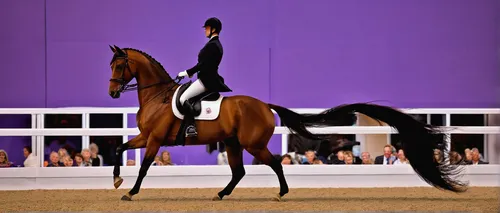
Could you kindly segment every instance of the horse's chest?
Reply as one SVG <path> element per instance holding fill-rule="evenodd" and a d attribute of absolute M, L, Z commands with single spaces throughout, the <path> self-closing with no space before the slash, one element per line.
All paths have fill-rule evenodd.
<path fill-rule="evenodd" d="M 152 124 L 155 120 L 155 116 L 154 114 L 150 115 L 141 114 L 137 116 L 137 124 L 140 129 L 143 129 L 147 127 L 147 126 Z"/>

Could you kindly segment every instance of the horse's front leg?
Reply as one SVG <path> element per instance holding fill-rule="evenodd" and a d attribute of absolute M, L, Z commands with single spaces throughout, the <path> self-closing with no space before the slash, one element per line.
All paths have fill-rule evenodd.
<path fill-rule="evenodd" d="M 146 145 L 147 139 L 141 134 L 138 135 L 127 142 L 122 144 L 117 147 L 116 152 L 116 156 L 113 174 L 114 187 L 117 189 L 122 184 L 123 180 L 120 176 L 120 163 L 122 160 L 122 155 L 124 151 L 131 149 L 143 148 L 147 146 Z"/>
<path fill-rule="evenodd" d="M 132 200 L 132 196 L 138 194 L 141 185 L 143 180 L 146 175 L 148 170 L 154 161 L 154 159 L 161 145 L 161 139 L 158 139 L 150 136 L 147 143 L 146 148 L 146 152 L 142 162 L 138 177 L 135 184 L 131 190 L 121 198 L 121 200 L 130 201 Z"/>

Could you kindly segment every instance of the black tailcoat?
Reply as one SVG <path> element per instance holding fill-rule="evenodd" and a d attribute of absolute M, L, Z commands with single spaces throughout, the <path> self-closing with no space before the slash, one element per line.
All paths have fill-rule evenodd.
<path fill-rule="evenodd" d="M 193 76 L 196 72 L 198 78 L 210 92 L 229 92 L 233 91 L 224 83 L 224 78 L 218 74 L 218 67 L 222 59 L 223 53 L 223 48 L 219 40 L 219 36 L 215 36 L 207 42 L 203 48 L 200 51 L 198 55 L 198 63 L 190 69 L 186 70 L 189 76 Z"/>

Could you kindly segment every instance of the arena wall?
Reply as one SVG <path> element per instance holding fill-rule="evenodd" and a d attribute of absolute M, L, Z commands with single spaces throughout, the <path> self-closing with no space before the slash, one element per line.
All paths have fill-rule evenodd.
<path fill-rule="evenodd" d="M 26 0 L 26 1 L 0 1 L 2 36 L 0 57 L 6 62 L 1 69 L 3 82 L 0 86 L 0 107 L 44 107 L 93 106 L 114 107 L 137 106 L 137 95 L 132 93 L 124 95 L 117 101 L 108 96 L 109 63 L 111 55 L 108 45 L 115 44 L 121 47 L 132 47 L 145 51 L 162 63 L 171 76 L 194 65 L 198 51 L 206 41 L 202 33 L 201 25 L 207 17 L 216 16 L 223 20 L 224 28 L 222 33 L 225 56 L 220 68 L 220 73 L 234 92 L 225 95 L 249 95 L 265 101 L 296 108 L 318 107 L 327 108 L 346 103 L 377 100 L 390 106 L 415 108 L 432 107 L 498 107 L 497 81 L 500 77 L 497 67 L 500 25 L 498 25 L 499 1 L 491 0 L 479 2 L 414 0 L 404 2 L 390 1 L 364 4 L 362 8 L 356 1 L 342 1 L 318 0 L 313 4 L 297 0 L 280 1 L 276 0 L 241 1 L 222 0 L 210 1 L 145 1 L 121 0 L 99 1 Z M 30 124 L 25 118 L 0 115 L 0 125 L 20 125 L 28 128 Z M 2 142 L 10 141 L 16 149 L 30 142 L 26 137 L 1 137 Z M 201 146 L 182 149 L 187 153 L 202 153 L 205 148 Z M 270 143 L 271 150 L 279 150 L 279 138 L 273 137 Z M 129 127 L 135 127 L 135 117 L 131 115 L 128 123 Z M 245 153 L 245 162 L 252 159 Z"/>
<path fill-rule="evenodd" d="M 387 166 L 381 165 L 356 165 L 352 166 L 344 165 L 284 165 L 284 171 L 290 188 L 335 188 L 358 187 L 430 187 L 427 183 L 421 180 L 408 165 Z M 112 175 L 113 167 L 70 167 L 68 168 L 16 168 L 3 170 L 0 174 L 0 190 L 63 189 L 113 189 Z M 231 171 L 229 166 L 184 166 L 156 167 L 149 168 L 147 177 L 143 181 L 142 188 L 218 188 L 225 187 L 231 178 Z M 465 167 L 463 181 L 469 181 L 470 186 L 483 186 L 496 187 L 500 186 L 500 165 L 477 165 Z M 280 187 L 277 178 L 270 168 L 264 165 L 245 165 L 246 175 L 237 187 Z M 121 167 L 121 176 L 125 179 L 122 188 L 131 188 L 135 182 L 139 169 L 138 165 L 130 167 Z"/>

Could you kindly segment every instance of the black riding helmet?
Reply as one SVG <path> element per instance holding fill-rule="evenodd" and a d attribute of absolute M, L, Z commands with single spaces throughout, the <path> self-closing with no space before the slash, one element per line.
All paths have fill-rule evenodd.
<path fill-rule="evenodd" d="M 215 17 L 210 17 L 212 18 L 207 19 L 204 24 L 203 27 L 207 27 L 208 26 L 214 29 L 215 29 L 215 33 L 220 33 L 222 28 L 222 24 L 220 20 L 219 19 Z M 209 38 L 213 35 L 212 31 L 208 37 Z"/>

